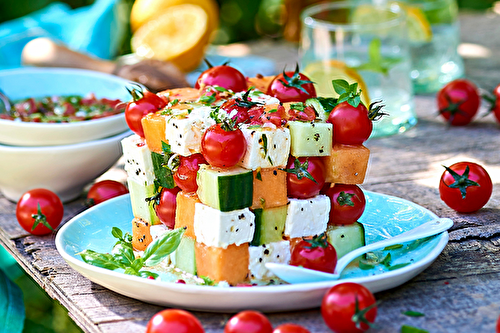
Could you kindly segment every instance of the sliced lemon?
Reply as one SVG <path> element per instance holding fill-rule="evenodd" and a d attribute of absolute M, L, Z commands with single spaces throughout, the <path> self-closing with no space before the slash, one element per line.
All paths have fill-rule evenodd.
<path fill-rule="evenodd" d="M 131 8 L 130 21 L 132 31 L 135 32 L 140 27 L 148 22 L 165 13 L 170 7 L 185 4 L 192 4 L 197 5 L 204 9 L 208 16 L 208 28 L 211 32 L 215 30 L 218 24 L 218 6 L 216 0 L 136 0 Z"/>
<path fill-rule="evenodd" d="M 407 21 L 408 37 L 411 42 L 431 42 L 433 35 L 431 26 L 423 11 L 420 8 L 399 3 L 401 7 L 406 13 L 407 17 Z"/>
<path fill-rule="evenodd" d="M 205 10 L 201 6 L 190 4 L 185 4 L 171 7 L 163 14 L 148 22 L 139 28 L 133 35 L 131 41 L 132 50 L 139 56 L 144 58 L 157 59 L 174 63 L 180 69 L 185 72 L 191 71 L 197 67 L 203 58 L 205 49 L 209 41 L 208 16 Z"/>
<path fill-rule="evenodd" d="M 339 79 L 343 79 L 350 83 L 348 84 L 358 83 L 358 88 L 361 89 L 361 101 L 368 107 L 370 104 L 370 99 L 367 87 L 363 79 L 356 70 L 348 67 L 344 62 L 336 60 L 326 60 L 328 61 L 323 61 L 312 63 L 306 66 L 303 71 L 315 85 L 316 91 L 318 96 L 327 97 L 338 97 L 338 94 L 334 90 L 332 84 L 332 80 Z"/>

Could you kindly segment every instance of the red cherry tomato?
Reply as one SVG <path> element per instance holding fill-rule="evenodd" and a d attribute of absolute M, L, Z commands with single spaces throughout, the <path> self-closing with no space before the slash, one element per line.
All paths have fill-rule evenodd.
<path fill-rule="evenodd" d="M 359 145 L 365 142 L 369 137 L 373 128 L 373 124 L 369 117 L 367 108 L 361 103 L 356 107 L 352 106 L 347 102 L 343 102 L 338 105 L 331 111 L 327 120 L 328 123 L 332 123 L 333 127 L 333 142 L 344 144 Z"/>
<path fill-rule="evenodd" d="M 271 82 L 266 94 L 277 98 L 283 103 L 288 102 L 305 102 L 307 99 L 316 97 L 316 91 L 312 82 L 307 76 L 299 72 L 299 69 L 297 65 L 295 72 L 284 72 L 276 76 Z"/>
<path fill-rule="evenodd" d="M 302 326 L 296 324 L 286 323 L 287 324 L 283 324 L 274 329 L 273 333 L 309 333 L 311 332 Z"/>
<path fill-rule="evenodd" d="M 129 193 L 127 187 L 121 183 L 117 181 L 109 180 L 104 180 L 96 183 L 91 186 L 87 195 L 87 202 L 88 206 L 96 205 L 114 197 Z"/>
<path fill-rule="evenodd" d="M 196 180 L 197 173 L 199 169 L 200 164 L 205 164 L 207 163 L 203 155 L 198 153 L 199 154 L 193 154 L 187 157 L 179 156 L 179 165 L 173 176 L 175 182 L 177 186 L 185 192 L 195 192 L 198 187 Z"/>
<path fill-rule="evenodd" d="M 173 230 L 175 223 L 176 201 L 177 194 L 180 190 L 179 186 L 171 189 L 165 188 L 161 190 L 159 201 L 155 207 L 155 211 L 158 217 L 163 224 L 169 228 Z"/>
<path fill-rule="evenodd" d="M 500 85 L 497 85 L 493 92 L 494 98 L 494 99 L 492 102 L 492 104 L 491 109 L 498 123 L 500 123 Z"/>
<path fill-rule="evenodd" d="M 167 332 L 184 333 L 204 333 L 204 329 L 198 319 L 193 315 L 187 311 L 176 309 L 168 309 L 159 312 L 154 315 L 147 324 L 146 333 L 163 333 Z"/>
<path fill-rule="evenodd" d="M 497 320 L 496 327 L 496 333 L 500 333 L 500 315 Z"/>
<path fill-rule="evenodd" d="M 215 124 L 208 128 L 203 135 L 201 143 L 202 153 L 206 161 L 211 165 L 217 167 L 231 167 L 237 164 L 243 157 L 246 151 L 247 144 L 244 136 L 240 129 L 228 130 L 224 129 L 221 124 Z"/>
<path fill-rule="evenodd" d="M 62 221 L 64 210 L 62 202 L 54 192 L 46 189 L 34 189 L 24 193 L 18 202 L 16 208 L 16 216 L 19 223 L 23 229 L 34 235 L 44 235 L 49 234 L 55 230 Z"/>
<path fill-rule="evenodd" d="M 133 97 L 133 101 L 129 102 L 126 107 L 125 112 L 125 118 L 128 125 L 131 130 L 137 134 L 144 138 L 144 133 L 142 125 L 141 120 L 147 114 L 155 112 L 163 108 L 168 104 L 162 98 L 157 95 L 146 90 L 141 92 L 137 90 L 129 90 L 129 91 Z"/>
<path fill-rule="evenodd" d="M 366 200 L 363 191 L 357 185 L 335 184 L 334 186 L 327 189 L 324 193 L 331 199 L 331 205 L 329 223 L 338 224 L 351 224 L 355 222 L 360 218 L 364 211 L 366 203 Z"/>
<path fill-rule="evenodd" d="M 251 125 L 262 125 L 267 123 L 271 123 L 278 127 L 284 126 L 287 122 L 286 117 L 286 113 L 285 109 L 282 105 L 278 105 L 275 109 L 269 110 L 266 111 L 264 106 L 259 106 L 251 108 L 248 112 Z"/>
<path fill-rule="evenodd" d="M 215 66 L 208 69 L 203 72 L 196 81 L 195 88 L 198 89 L 203 86 L 219 86 L 233 91 L 234 92 L 238 92 L 247 90 L 247 82 L 245 76 L 239 71 L 233 67 L 225 65 L 221 65 L 219 66 Z"/>
<path fill-rule="evenodd" d="M 235 121 L 235 124 L 245 123 L 249 121 L 249 116 L 248 111 L 250 108 L 238 102 L 238 100 L 234 99 L 230 99 L 222 104 L 220 108 L 222 110 L 226 111 L 227 114 L 231 114 L 231 113 L 235 112 L 235 115 L 230 118 Z"/>
<path fill-rule="evenodd" d="M 457 79 L 444 86 L 437 94 L 437 101 L 439 113 L 447 120 L 450 125 L 457 126 L 463 126 L 469 124 L 477 113 L 481 102 L 477 87 L 471 82 L 465 79 Z"/>
<path fill-rule="evenodd" d="M 297 243 L 293 248 L 291 255 L 290 265 L 297 266 L 301 266 L 306 268 L 331 273 L 333 273 L 337 263 L 337 254 L 335 248 L 327 241 L 327 237 L 324 233 L 311 239 L 304 239 Z"/>
<path fill-rule="evenodd" d="M 469 213 L 477 211 L 487 203 L 492 193 L 492 181 L 486 170 L 481 166 L 475 163 L 469 162 L 458 162 L 445 169 L 441 177 L 439 187 L 440 198 L 451 208 L 461 213 Z"/>
<path fill-rule="evenodd" d="M 370 326 L 360 321 L 356 322 L 354 315 L 359 314 L 363 310 L 367 311 L 364 315 L 365 319 L 370 323 L 374 323 L 377 313 L 376 300 L 372 293 L 365 287 L 356 283 L 347 282 L 338 284 L 332 287 L 325 295 L 322 301 L 321 309 L 322 317 L 329 328 L 336 333 L 360 333 L 366 331 Z M 358 309 L 355 308 L 357 303 Z"/>
<path fill-rule="evenodd" d="M 289 121 L 297 120 L 304 121 L 312 121 L 316 119 L 316 113 L 313 107 L 303 105 L 302 103 L 292 103 L 290 108 L 288 111 Z"/>
<path fill-rule="evenodd" d="M 273 331 L 272 325 L 265 315 L 257 311 L 248 310 L 240 312 L 232 317 L 226 324 L 224 329 L 224 333 L 272 333 Z"/>
<path fill-rule="evenodd" d="M 325 183 L 324 169 L 322 161 L 317 157 L 302 157 L 295 159 L 294 157 L 290 157 L 287 166 L 287 193 L 289 197 L 303 199 L 310 198 L 318 195 Z M 310 179 L 311 176 L 314 180 Z"/>

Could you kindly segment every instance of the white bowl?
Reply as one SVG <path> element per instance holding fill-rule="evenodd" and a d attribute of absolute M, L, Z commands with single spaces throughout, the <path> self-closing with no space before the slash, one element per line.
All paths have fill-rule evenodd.
<path fill-rule="evenodd" d="M 17 147 L 0 145 L 0 191 L 9 199 L 15 202 L 28 190 L 36 188 L 45 188 L 51 190 L 57 194 L 63 202 L 68 202 L 78 197 L 82 192 L 84 187 L 102 174 L 115 164 L 122 154 L 120 140 L 132 134 L 130 130 L 111 137 L 82 143 L 69 145 L 46 147 Z"/>
<path fill-rule="evenodd" d="M 131 87 L 133 83 L 116 76 L 87 70 L 59 68 L 34 68 L 27 67 L 0 71 L 0 89 L 13 101 L 31 97 L 38 98 L 46 96 L 77 95 L 84 96 L 93 92 L 97 98 L 119 99 L 125 102 L 131 99 L 126 87 Z M 128 129 L 123 113 L 113 116 L 92 120 L 69 123 L 38 123 L 22 122 L 0 119 L 0 144 L 23 146 L 42 146 L 65 145 L 105 138 L 123 132 Z"/>

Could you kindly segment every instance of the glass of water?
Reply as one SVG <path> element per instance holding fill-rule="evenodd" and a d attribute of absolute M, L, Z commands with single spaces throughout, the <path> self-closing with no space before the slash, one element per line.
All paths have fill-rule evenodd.
<path fill-rule="evenodd" d="M 337 97 L 330 81 L 336 79 L 344 79 L 351 83 L 357 82 L 362 91 L 361 100 L 368 107 L 372 102 L 381 101 L 385 104 L 384 112 L 389 114 L 374 122 L 372 137 L 386 136 L 403 132 L 415 125 L 417 121 L 414 109 L 412 84 L 410 76 L 411 65 L 405 14 L 398 5 L 377 5 L 353 1 L 335 2 L 325 3 L 306 8 L 301 15 L 302 25 L 299 53 L 301 69 L 316 85 L 318 95 L 325 97 Z"/>
<path fill-rule="evenodd" d="M 436 92 L 447 83 L 462 76 L 465 72 L 462 60 L 458 53 L 459 38 L 458 8 L 456 0 L 402 0 L 401 6 L 407 12 L 408 20 L 411 24 L 411 29 L 409 37 L 412 66 L 411 75 L 415 93 L 431 93 Z"/>

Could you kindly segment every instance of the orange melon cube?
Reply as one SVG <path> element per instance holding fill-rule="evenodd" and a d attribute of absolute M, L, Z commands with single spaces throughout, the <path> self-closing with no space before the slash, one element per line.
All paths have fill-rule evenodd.
<path fill-rule="evenodd" d="M 200 90 L 194 88 L 188 87 L 184 87 L 186 88 L 177 88 L 163 91 L 158 93 L 160 97 L 168 99 L 170 101 L 178 100 L 182 102 L 185 101 L 196 101 L 200 96 Z"/>
<path fill-rule="evenodd" d="M 181 228 L 186 227 L 186 230 L 183 236 L 195 239 L 194 228 L 194 224 L 195 204 L 200 202 L 196 193 L 187 193 L 183 191 L 179 191 L 177 195 L 176 200 L 176 211 L 175 224 L 174 228 Z"/>
<path fill-rule="evenodd" d="M 325 178 L 326 182 L 348 184 L 363 184 L 367 169 L 370 153 L 369 149 L 362 145 L 352 145 L 334 144 L 331 151 L 331 155 L 322 157 L 325 168 Z"/>
<path fill-rule="evenodd" d="M 150 231 L 151 224 L 137 217 L 132 220 L 132 245 L 135 250 L 140 251 L 144 251 L 147 247 L 152 241 L 152 237 Z"/>
<path fill-rule="evenodd" d="M 233 243 L 226 248 L 208 246 L 202 243 L 196 242 L 195 251 L 197 270 L 197 276 L 206 276 L 217 282 L 222 281 L 227 281 L 229 284 L 234 285 L 247 280 L 249 272 L 249 243 L 245 243 L 238 246 Z"/>
<path fill-rule="evenodd" d="M 166 129 L 166 117 L 158 112 L 156 113 L 151 113 L 142 118 L 141 122 L 143 127 L 145 138 L 147 145 L 151 151 L 162 154 L 162 142 L 167 142 L 165 133 Z"/>
<path fill-rule="evenodd" d="M 258 169 L 253 171 L 253 202 L 251 207 L 252 209 L 267 208 L 271 208 L 286 205 L 288 201 L 287 194 L 287 188 L 286 183 L 287 175 L 286 171 L 280 170 L 277 168 L 266 168 L 264 169 Z"/>
<path fill-rule="evenodd" d="M 258 76 L 250 78 L 247 78 L 247 84 L 248 88 L 253 87 L 258 90 L 264 93 L 266 93 L 271 82 L 274 78 L 276 76 L 263 76 L 259 74 L 256 75 Z"/>

